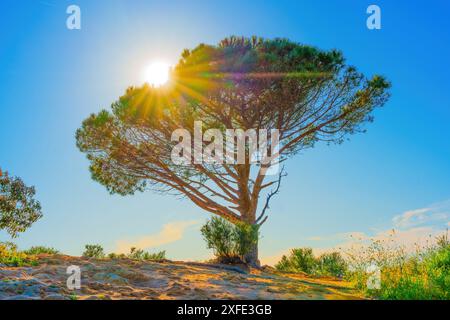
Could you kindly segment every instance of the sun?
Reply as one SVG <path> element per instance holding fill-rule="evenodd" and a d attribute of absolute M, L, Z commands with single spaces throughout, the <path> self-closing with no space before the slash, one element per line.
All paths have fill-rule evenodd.
<path fill-rule="evenodd" d="M 158 87 L 163 85 L 167 83 L 169 79 L 169 71 L 170 67 L 167 63 L 160 61 L 155 61 L 147 66 L 145 69 L 144 74 L 144 81 L 148 83 L 153 86 Z"/>

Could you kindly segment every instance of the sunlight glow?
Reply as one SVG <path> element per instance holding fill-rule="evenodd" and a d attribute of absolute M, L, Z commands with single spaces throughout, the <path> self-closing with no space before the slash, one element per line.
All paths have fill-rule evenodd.
<path fill-rule="evenodd" d="M 161 86 L 168 82 L 169 78 L 169 70 L 170 68 L 168 64 L 160 61 L 156 62 L 152 62 L 149 66 L 148 65 L 144 72 L 144 80 L 151 85 L 156 87 Z"/>

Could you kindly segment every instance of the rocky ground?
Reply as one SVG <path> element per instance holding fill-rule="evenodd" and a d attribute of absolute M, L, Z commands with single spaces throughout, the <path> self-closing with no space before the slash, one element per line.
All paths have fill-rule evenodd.
<path fill-rule="evenodd" d="M 0 266 L 0 299 L 71 299 L 75 300 L 98 299 L 360 299 L 361 297 L 354 292 L 346 282 L 331 278 L 314 278 L 303 275 L 282 274 L 267 268 L 263 270 L 248 270 L 218 265 L 211 265 L 199 263 L 177 262 L 166 261 L 162 262 L 143 262 L 128 260 L 91 260 L 77 257 L 40 255 L 39 265 L 34 267 L 13 267 Z M 68 276 L 66 272 L 69 265 L 79 266 L 81 270 L 81 289 L 70 291 L 66 284 Z"/>

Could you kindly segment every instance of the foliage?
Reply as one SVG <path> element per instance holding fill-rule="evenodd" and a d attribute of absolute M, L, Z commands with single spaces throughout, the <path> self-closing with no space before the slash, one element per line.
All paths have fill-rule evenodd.
<path fill-rule="evenodd" d="M 279 262 L 275 266 L 277 270 L 288 272 L 302 272 L 313 275 L 330 276 L 341 277 L 347 272 L 347 263 L 341 255 L 340 253 L 336 252 L 327 253 L 323 254 L 317 258 L 315 257 L 311 248 L 296 248 L 292 249 L 289 256 L 283 256 Z"/>
<path fill-rule="evenodd" d="M 212 217 L 212 219 L 205 224 L 201 229 L 201 232 L 205 241 L 206 241 L 208 249 L 213 249 L 216 257 L 220 257 L 230 259 L 235 256 L 233 238 L 234 229 L 232 225 L 225 220 L 217 217 Z"/>
<path fill-rule="evenodd" d="M 219 217 L 213 217 L 201 228 L 201 232 L 207 244 L 208 249 L 213 249 L 214 254 L 219 262 L 227 263 L 234 262 L 245 262 L 244 257 L 257 243 L 259 235 L 259 229 L 257 225 L 252 225 L 241 223 L 234 225 Z"/>
<path fill-rule="evenodd" d="M 74 294 L 71 294 L 68 296 L 70 300 L 78 300 L 78 296 L 77 295 L 73 293 Z"/>
<path fill-rule="evenodd" d="M 325 253 L 320 256 L 317 260 L 317 273 L 321 275 L 331 276 L 342 277 L 346 274 L 348 267 L 347 263 L 339 252 L 333 252 L 329 253 Z"/>
<path fill-rule="evenodd" d="M 55 249 L 50 247 L 40 246 L 34 246 L 27 250 L 24 250 L 23 252 L 28 255 L 49 254 L 51 255 L 58 254 L 59 252 L 59 251 Z"/>
<path fill-rule="evenodd" d="M 114 253 L 110 253 L 106 256 L 102 246 L 98 245 L 86 245 L 85 247 L 86 249 L 83 254 L 83 257 L 100 259 L 105 257 L 109 259 L 128 259 L 146 261 L 160 261 L 166 259 L 166 251 L 161 251 L 156 253 L 152 253 L 144 251 L 144 250 L 133 247 L 128 254 L 121 253 L 121 254 Z"/>
<path fill-rule="evenodd" d="M 110 253 L 106 256 L 110 259 L 126 259 L 127 257 L 126 255 L 122 253 L 123 254 Z"/>
<path fill-rule="evenodd" d="M 280 271 L 293 272 L 304 272 L 310 274 L 314 274 L 316 267 L 316 260 L 314 256 L 311 248 L 295 248 L 291 250 L 289 257 L 283 255 L 280 262 L 274 266 Z"/>
<path fill-rule="evenodd" d="M 281 258 L 281 259 L 275 266 L 276 269 L 280 271 L 287 272 L 291 272 L 292 270 L 290 260 L 286 255 L 283 255 Z"/>
<path fill-rule="evenodd" d="M 145 250 L 134 248 L 134 247 L 130 249 L 130 252 L 127 257 L 130 259 L 137 260 L 143 260 L 148 261 L 153 260 L 157 261 L 166 259 L 166 253 L 165 251 L 161 251 L 156 253 L 151 253 L 143 251 Z"/>
<path fill-rule="evenodd" d="M 35 258 L 24 253 L 25 252 L 20 252 L 15 244 L 10 242 L 0 242 L 0 263 L 8 266 L 17 267 L 34 265 L 38 264 Z"/>
<path fill-rule="evenodd" d="M 84 257 L 88 258 L 92 258 L 101 259 L 105 257 L 105 255 L 103 247 L 100 245 L 94 244 L 96 245 L 91 245 L 87 244 L 86 246 L 85 244 L 85 250 L 82 255 Z"/>
<path fill-rule="evenodd" d="M 234 237 L 235 251 L 237 255 L 243 257 L 253 249 L 257 245 L 259 237 L 259 226 L 255 224 L 250 224 L 243 222 L 238 222 L 234 227 Z"/>
<path fill-rule="evenodd" d="M 301 271 L 307 273 L 314 273 L 316 266 L 316 260 L 314 256 L 311 248 L 299 248 L 297 249 L 292 249 L 290 258 L 291 264 L 292 267 L 296 270 Z"/>
<path fill-rule="evenodd" d="M 434 296 L 441 299 L 450 300 L 450 245 L 448 244 L 443 247 L 437 249 L 430 253 L 424 261 L 426 273 L 428 275 L 431 288 Z"/>
<path fill-rule="evenodd" d="M 448 300 L 450 297 L 450 246 L 445 235 L 438 239 L 435 245 L 430 246 L 418 247 L 414 253 L 409 253 L 401 246 L 394 245 L 389 241 L 373 241 L 368 248 L 355 252 L 348 253 L 351 269 L 347 275 L 347 279 L 353 282 L 356 287 L 369 296 L 380 299 L 390 299 L 397 300 L 414 299 L 443 299 Z M 381 274 L 380 289 L 368 289 L 366 284 L 368 279 L 367 266 L 373 263 L 379 267 Z"/>
<path fill-rule="evenodd" d="M 16 237 L 18 233 L 23 232 L 42 216 L 40 203 L 34 199 L 35 193 L 35 188 L 26 186 L 20 178 L 16 177 L 10 177 L 7 172 L 2 172 L 0 168 L 0 229 L 6 230 L 12 237 Z"/>

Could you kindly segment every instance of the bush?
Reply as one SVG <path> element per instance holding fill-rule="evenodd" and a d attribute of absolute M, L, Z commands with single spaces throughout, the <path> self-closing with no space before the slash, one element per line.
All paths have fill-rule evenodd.
<path fill-rule="evenodd" d="M 127 255 L 123 254 L 109 253 L 107 257 L 110 259 L 126 259 L 127 257 Z"/>
<path fill-rule="evenodd" d="M 418 248 L 415 253 L 407 253 L 402 246 L 392 246 L 392 241 L 374 241 L 364 250 L 356 254 L 352 253 L 349 254 L 351 270 L 347 275 L 347 279 L 353 282 L 355 286 L 367 295 L 374 298 L 393 300 L 443 299 L 447 300 L 450 299 L 450 245 L 446 237 L 440 237 L 435 246 Z M 366 270 L 367 266 L 373 263 L 379 267 L 381 276 L 380 283 L 380 287 L 376 289 L 368 289 L 366 284 L 368 277 Z"/>
<path fill-rule="evenodd" d="M 132 247 L 129 254 L 120 253 L 122 254 L 113 253 L 109 253 L 106 257 L 109 259 L 128 259 L 146 261 L 158 261 L 166 259 L 166 251 L 162 251 L 155 253 L 150 253 L 143 250 Z M 103 249 L 100 245 L 85 245 L 86 250 L 83 254 L 83 257 L 92 258 L 104 258 L 105 256 Z"/>
<path fill-rule="evenodd" d="M 59 253 L 59 251 L 55 249 L 50 247 L 40 246 L 34 246 L 29 249 L 24 251 L 23 252 L 28 255 L 49 254 L 53 255 Z"/>
<path fill-rule="evenodd" d="M 324 254 L 317 258 L 315 257 L 311 248 L 296 248 L 292 249 L 289 256 L 283 256 L 279 262 L 275 266 L 276 269 L 280 271 L 291 272 L 302 272 L 313 275 L 341 277 L 347 272 L 347 264 L 341 254 L 337 252 L 328 253 Z"/>
<path fill-rule="evenodd" d="M 311 248 L 299 248 L 295 249 L 292 249 L 291 254 L 290 260 L 291 262 L 291 266 L 297 271 L 301 271 L 309 274 L 313 274 L 316 269 L 316 260 L 313 253 Z"/>
<path fill-rule="evenodd" d="M 275 267 L 278 271 L 289 272 L 296 272 L 291 269 L 291 264 L 289 258 L 285 255 L 283 255 L 281 259 L 275 266 Z"/>
<path fill-rule="evenodd" d="M 420 300 L 441 299 L 448 300 L 450 297 L 450 245 L 445 248 L 435 248 L 419 255 L 408 256 L 402 264 L 395 264 L 386 266 L 381 269 L 381 286 L 379 290 L 364 290 L 368 295 L 376 298 L 392 300 Z"/>
<path fill-rule="evenodd" d="M 346 273 L 348 268 L 347 263 L 339 252 L 333 252 L 331 253 L 326 253 L 321 255 L 317 260 L 317 273 L 321 275 L 333 276 L 338 277 L 343 277 Z"/>
<path fill-rule="evenodd" d="M 239 223 L 234 226 L 234 238 L 233 236 L 235 250 L 236 254 L 242 257 L 249 253 L 257 243 L 259 236 L 259 227 L 256 225 L 252 225 L 245 223 Z"/>
<path fill-rule="evenodd" d="M 214 217 L 209 221 L 201 228 L 201 232 L 206 243 L 208 249 L 213 249 L 215 256 L 224 258 L 229 259 L 235 255 L 233 251 L 233 225 L 229 223 L 226 220 L 219 218 Z"/>
<path fill-rule="evenodd" d="M 428 256 L 424 261 L 426 273 L 428 276 L 430 281 L 430 285 L 435 293 L 436 297 L 438 298 L 447 300 L 450 299 L 450 243 L 445 246 L 437 249 Z"/>
<path fill-rule="evenodd" d="M 102 246 L 100 245 L 85 245 L 85 250 L 82 255 L 84 257 L 89 258 L 93 258 L 100 259 L 105 257 L 104 251 Z"/>
<path fill-rule="evenodd" d="M 201 228 L 201 232 L 207 244 L 208 249 L 213 249 L 214 254 L 218 262 L 223 263 L 239 263 L 244 262 L 244 257 L 257 243 L 259 235 L 258 226 L 241 223 L 234 225 L 224 219 L 217 217 L 213 217 Z"/>
<path fill-rule="evenodd" d="M 143 260 L 147 261 L 154 260 L 162 260 L 166 259 L 165 255 L 165 251 L 161 251 L 157 253 L 152 253 L 146 252 L 141 249 L 139 249 L 132 247 L 134 248 L 131 248 L 130 252 L 127 257 L 134 260 Z"/>
<path fill-rule="evenodd" d="M 316 260 L 314 256 L 311 248 L 295 248 L 291 250 L 289 257 L 283 256 L 280 262 L 275 265 L 275 268 L 280 271 L 293 272 L 303 272 L 308 274 L 312 274 L 315 272 L 317 265 Z"/>
<path fill-rule="evenodd" d="M 8 266 L 17 267 L 34 265 L 38 264 L 35 258 L 31 257 L 24 253 L 18 251 L 17 247 L 14 243 L 8 242 L 0 242 L 0 263 Z"/>

